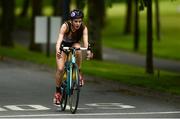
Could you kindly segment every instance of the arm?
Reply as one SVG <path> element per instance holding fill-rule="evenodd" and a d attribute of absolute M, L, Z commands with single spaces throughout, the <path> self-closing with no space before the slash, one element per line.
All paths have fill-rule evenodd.
<path fill-rule="evenodd" d="M 62 42 L 64 35 L 67 29 L 67 28 L 66 24 L 63 24 L 60 29 L 58 38 L 56 44 L 56 54 L 59 52 L 60 46 Z"/>
<path fill-rule="evenodd" d="M 83 43 L 85 48 L 88 48 L 89 47 L 88 38 L 88 31 L 87 27 L 85 27 L 83 33 Z M 93 54 L 89 49 L 87 52 L 87 58 L 88 60 L 92 58 L 93 58 Z"/>
<path fill-rule="evenodd" d="M 85 48 L 88 48 L 88 30 L 86 26 L 85 27 L 83 31 L 83 44 Z"/>

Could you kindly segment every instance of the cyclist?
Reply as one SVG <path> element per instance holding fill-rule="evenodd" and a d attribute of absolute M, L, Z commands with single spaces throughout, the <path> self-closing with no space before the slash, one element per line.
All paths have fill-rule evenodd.
<path fill-rule="evenodd" d="M 70 18 L 69 20 L 64 22 L 61 27 L 59 33 L 59 35 L 56 44 L 56 62 L 57 66 L 56 73 L 56 90 L 53 101 L 55 105 L 60 105 L 60 101 L 62 97 L 61 93 L 61 89 L 60 86 L 63 78 L 64 66 L 66 59 L 66 54 L 60 50 L 62 46 L 73 47 L 79 48 L 81 45 L 80 41 L 83 39 L 83 47 L 89 48 L 88 47 L 88 31 L 87 27 L 83 24 L 83 18 L 84 16 L 82 11 L 77 9 L 76 9 L 70 12 Z M 81 67 L 82 56 L 81 51 L 77 51 L 76 54 L 76 62 L 79 68 L 79 72 Z M 80 84 L 81 86 L 84 84 L 84 80 L 82 76 L 82 74 L 80 71 Z M 87 58 L 92 58 L 92 54 L 90 50 L 87 50 Z"/>

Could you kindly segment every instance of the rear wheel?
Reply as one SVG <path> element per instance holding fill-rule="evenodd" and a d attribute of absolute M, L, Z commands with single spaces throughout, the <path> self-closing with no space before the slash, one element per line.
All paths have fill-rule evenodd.
<path fill-rule="evenodd" d="M 79 98 L 80 89 L 79 82 L 79 71 L 77 65 L 73 65 L 72 72 L 72 81 L 71 85 L 72 83 L 71 88 L 71 94 L 69 100 L 70 107 L 70 111 L 74 114 L 76 111 L 78 106 Z"/>

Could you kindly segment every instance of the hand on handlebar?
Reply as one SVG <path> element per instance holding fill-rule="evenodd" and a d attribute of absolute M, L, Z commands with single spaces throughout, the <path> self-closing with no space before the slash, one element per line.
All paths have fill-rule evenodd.
<path fill-rule="evenodd" d="M 56 55 L 59 60 L 62 56 L 62 51 L 57 51 Z"/>
<path fill-rule="evenodd" d="M 87 60 L 89 60 L 93 58 L 93 53 L 89 50 L 87 50 Z"/>

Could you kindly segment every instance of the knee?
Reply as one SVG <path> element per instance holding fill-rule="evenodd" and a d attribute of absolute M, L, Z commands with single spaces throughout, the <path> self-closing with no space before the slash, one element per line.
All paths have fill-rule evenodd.
<path fill-rule="evenodd" d="M 62 74 L 64 71 L 64 67 L 57 68 L 57 71 L 55 71 L 59 74 Z"/>
<path fill-rule="evenodd" d="M 82 52 L 81 54 L 81 51 L 77 51 L 76 54 L 76 56 L 81 56 Z"/>

